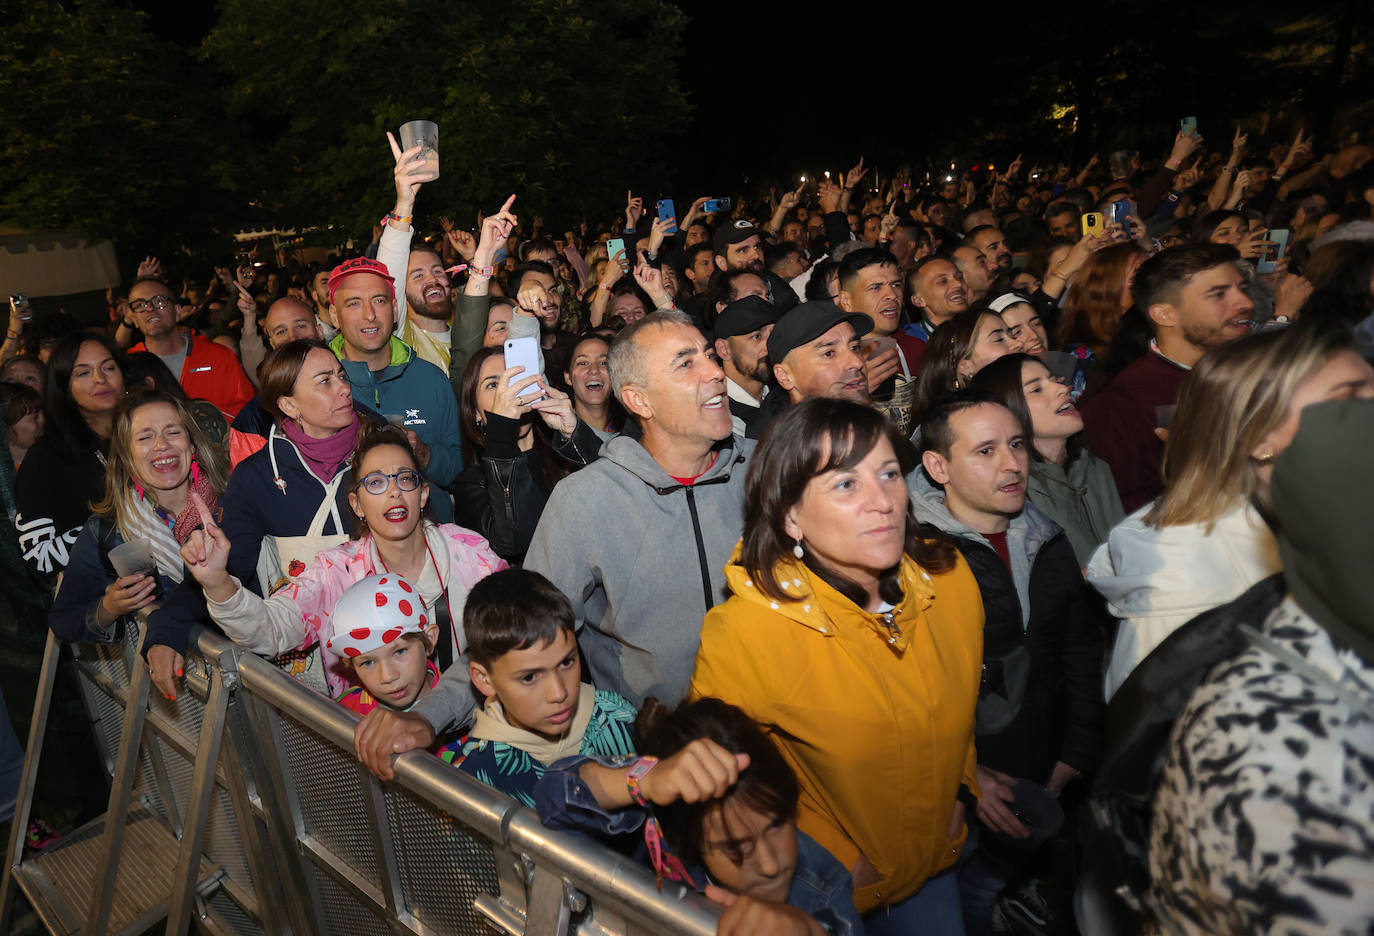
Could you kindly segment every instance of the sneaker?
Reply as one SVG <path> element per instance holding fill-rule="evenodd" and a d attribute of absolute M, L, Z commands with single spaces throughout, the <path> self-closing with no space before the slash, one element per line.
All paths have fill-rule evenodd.
<path fill-rule="evenodd" d="M 1052 907 L 1040 892 L 1035 879 L 1029 879 L 1004 892 L 997 909 L 1004 913 L 1011 932 L 1021 934 L 1033 934 L 1044 936 L 1073 931 L 1064 926 Z"/>
<path fill-rule="evenodd" d="M 61 839 L 61 834 L 55 831 L 40 818 L 32 817 L 28 824 L 25 837 L 25 849 L 31 852 L 39 852 L 46 849 Z"/>

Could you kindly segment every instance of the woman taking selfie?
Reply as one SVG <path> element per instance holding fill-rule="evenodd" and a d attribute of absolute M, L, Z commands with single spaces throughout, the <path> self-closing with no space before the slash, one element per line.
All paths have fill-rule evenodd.
<path fill-rule="evenodd" d="M 181 554 L 204 590 L 212 618 L 230 638 L 256 653 L 274 657 L 288 650 L 315 648 L 321 633 L 330 633 L 329 618 L 340 596 L 350 585 L 370 575 L 397 571 L 415 586 L 429 618 L 440 623 L 440 641 L 436 652 L 442 670 L 462 653 L 462 611 L 468 590 L 476 581 L 506 565 L 479 535 L 451 524 L 436 525 L 421 515 L 430 492 L 404 433 L 394 427 L 385 425 L 364 429 L 351 463 L 349 501 L 363 528 L 362 536 L 321 552 L 270 598 L 264 599 L 248 589 L 225 569 L 232 547 L 222 528 L 203 510 L 204 529 L 193 534 Z M 329 693 L 336 697 L 353 684 L 350 669 L 333 658 L 323 670 Z"/>
<path fill-rule="evenodd" d="M 734 596 L 705 617 L 690 696 L 721 698 L 768 728 L 802 783 L 798 827 L 850 869 L 868 933 L 963 933 L 960 903 L 953 871 L 966 835 L 965 809 L 973 806 L 976 784 L 973 727 L 982 660 L 983 615 L 976 582 L 953 546 L 924 536 L 910 513 L 904 473 L 912 468 L 911 447 L 870 406 L 816 398 L 792 407 L 771 426 L 749 465 L 744 537 L 725 571 Z"/>
<path fill-rule="evenodd" d="M 517 368 L 507 368 L 501 347 L 479 349 L 468 364 L 461 387 L 460 406 L 465 434 L 478 453 L 477 461 L 462 472 L 454 486 L 455 518 L 459 524 L 482 534 L 501 557 L 516 565 L 522 560 L 553 486 L 570 472 L 595 460 L 602 442 L 575 414 L 570 396 L 544 382 L 542 375 L 516 374 Z M 535 392 L 520 395 L 532 386 Z"/>
<path fill-rule="evenodd" d="M 16 477 L 17 527 L 21 534 L 26 564 L 43 580 L 49 581 L 66 568 L 73 543 L 91 514 L 90 504 L 104 495 L 107 454 L 115 410 L 124 394 L 125 383 L 121 352 L 102 334 L 79 332 L 66 335 L 58 341 L 49 360 L 44 401 L 44 433 L 30 449 Z"/>
<path fill-rule="evenodd" d="M 124 401 L 113 420 L 104 496 L 92 506 L 94 513 L 78 537 L 62 585 L 55 598 L 49 621 L 52 631 L 66 641 L 111 642 L 119 636 L 117 625 L 160 599 L 186 578 L 179 548 L 202 521 L 190 498 L 194 492 L 208 511 L 213 512 L 227 475 L 219 449 L 202 431 L 181 396 L 154 391 L 139 390 Z M 155 681 L 166 695 L 166 687 L 183 665 L 184 634 L 178 646 L 168 646 L 150 623 L 144 650 Z M 156 569 L 121 575 L 110 557 L 111 550 L 130 541 L 145 544 Z"/>

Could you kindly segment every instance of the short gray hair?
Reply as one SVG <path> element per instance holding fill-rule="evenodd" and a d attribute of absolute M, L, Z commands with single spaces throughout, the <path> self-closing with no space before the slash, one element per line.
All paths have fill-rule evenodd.
<path fill-rule="evenodd" d="M 608 364 L 613 392 L 617 400 L 623 403 L 622 392 L 625 385 L 645 386 L 647 379 L 645 360 L 645 349 L 639 336 L 644 330 L 674 324 L 697 328 L 695 322 L 685 313 L 674 309 L 651 313 L 626 327 L 617 334 L 610 347 Z"/>

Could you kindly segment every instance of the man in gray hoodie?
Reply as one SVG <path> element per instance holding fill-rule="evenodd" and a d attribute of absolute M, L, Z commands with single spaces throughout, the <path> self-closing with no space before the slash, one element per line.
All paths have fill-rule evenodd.
<path fill-rule="evenodd" d="M 619 693 L 638 707 L 649 695 L 673 706 L 686 694 L 705 612 L 725 597 L 724 567 L 742 532 L 745 471 L 753 443 L 733 436 L 724 374 L 709 344 L 685 314 L 672 311 L 651 314 L 620 332 L 611 349 L 609 367 L 614 394 L 638 425 L 607 443 L 596 462 L 558 483 L 548 500 L 523 565 L 546 576 L 571 600 L 579 625 L 579 641 L 595 686 Z M 391 755 L 432 745 L 437 735 L 467 723 L 474 705 L 465 665 L 457 662 L 409 713 L 388 712 L 361 722 L 354 738 L 360 760 L 382 779 L 392 778 Z"/>

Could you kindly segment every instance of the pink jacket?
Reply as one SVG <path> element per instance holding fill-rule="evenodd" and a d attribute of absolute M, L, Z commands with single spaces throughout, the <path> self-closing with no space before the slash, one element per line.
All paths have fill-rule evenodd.
<path fill-rule="evenodd" d="M 309 566 L 267 600 L 241 586 L 227 602 L 207 602 L 213 619 L 231 639 L 255 653 L 273 657 L 293 649 L 306 649 L 322 642 L 321 635 L 331 634 L 330 615 L 343 592 L 355 582 L 379 572 L 370 535 L 320 552 Z M 426 541 L 441 567 L 438 572 L 446 587 L 458 653 L 465 649 L 462 628 L 463 609 L 467 593 L 477 581 L 508 566 L 479 534 L 452 524 L 425 524 Z M 321 650 L 328 686 L 335 697 L 355 684 L 350 667 Z M 429 605 L 435 596 L 427 594 L 423 578 L 417 585 Z"/>

